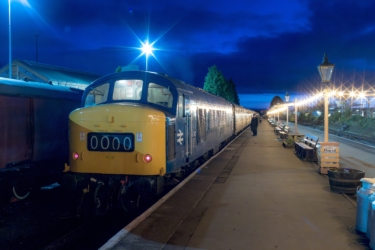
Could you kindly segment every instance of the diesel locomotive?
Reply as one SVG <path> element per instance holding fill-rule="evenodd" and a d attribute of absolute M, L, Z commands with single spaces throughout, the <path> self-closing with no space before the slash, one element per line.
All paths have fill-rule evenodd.
<path fill-rule="evenodd" d="M 230 102 L 164 74 L 144 71 L 126 71 L 105 76 L 95 81 L 85 89 L 82 99 L 82 107 L 72 112 L 69 117 L 69 126 L 70 160 L 65 169 L 66 173 L 61 183 L 67 190 L 80 192 L 80 204 L 90 203 L 96 211 L 110 209 L 115 202 L 127 212 L 135 211 L 143 201 L 159 195 L 163 190 L 165 183 L 173 179 L 186 175 L 221 149 L 231 140 L 248 126 L 255 112 Z"/>
<path fill-rule="evenodd" d="M 0 196 L 4 201 L 13 196 L 19 199 L 24 199 L 29 195 L 32 188 L 38 187 L 58 181 L 69 155 L 68 132 L 68 124 L 67 120 L 71 111 L 80 107 L 83 91 L 61 86 L 53 86 L 48 84 L 33 82 L 28 82 L 4 78 L 0 78 L 0 108 L 1 112 L 0 127 L 1 132 L 0 139 Z"/>

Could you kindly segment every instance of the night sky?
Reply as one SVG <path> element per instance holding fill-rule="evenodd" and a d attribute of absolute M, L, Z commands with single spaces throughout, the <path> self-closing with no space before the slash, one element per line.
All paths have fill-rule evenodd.
<path fill-rule="evenodd" d="M 12 0 L 11 8 L 12 22 L 12 59 L 36 61 L 36 47 L 38 43 L 38 62 L 98 73 L 104 75 L 115 72 L 117 66 L 125 66 L 131 63 L 139 65 L 140 69 L 146 69 L 145 55 L 139 58 L 141 42 L 150 41 L 157 50 L 153 51 L 155 57 L 149 56 L 147 70 L 162 72 L 198 87 L 202 87 L 209 67 L 216 65 L 228 79 L 232 78 L 236 85 L 242 106 L 255 109 L 268 108 L 272 98 L 277 94 L 283 98 L 287 90 L 292 96 L 311 93 L 320 86 L 320 78 L 317 68 L 326 52 L 330 61 L 336 65 L 333 78 L 335 84 L 354 85 L 358 86 L 362 84 L 374 86 L 375 76 L 375 1 L 323 0 L 240 0 L 233 1 L 211 0 L 138 1 L 132 0 L 89 0 L 29 0 L 28 5 L 17 0 Z M 0 1 L 0 68 L 8 63 L 9 44 L 8 1 Z"/>

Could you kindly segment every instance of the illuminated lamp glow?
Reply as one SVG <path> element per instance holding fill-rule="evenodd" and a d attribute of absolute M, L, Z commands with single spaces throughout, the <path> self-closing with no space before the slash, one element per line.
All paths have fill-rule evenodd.
<path fill-rule="evenodd" d="M 153 48 L 152 45 L 149 44 L 147 40 L 145 43 L 142 43 L 142 52 L 147 56 L 151 54 L 152 55 Z"/>
<path fill-rule="evenodd" d="M 343 95 L 344 97 L 344 93 L 345 92 L 342 91 L 338 92 L 338 96 L 342 97 Z"/>
<path fill-rule="evenodd" d="M 145 163 L 150 163 L 152 160 L 152 156 L 149 154 L 145 154 L 147 155 L 144 155 L 143 159 Z"/>
<path fill-rule="evenodd" d="M 359 97 L 364 98 L 365 97 L 365 93 L 361 92 L 360 94 L 359 92 Z"/>
<path fill-rule="evenodd" d="M 354 92 L 350 92 L 350 96 L 353 97 L 357 96 L 356 95 L 356 93 Z"/>
<path fill-rule="evenodd" d="M 79 154 L 76 152 L 75 151 L 72 155 L 73 160 L 77 160 L 79 158 Z"/>
<path fill-rule="evenodd" d="M 336 91 L 331 91 L 329 94 L 329 96 L 333 96 L 336 95 Z"/>

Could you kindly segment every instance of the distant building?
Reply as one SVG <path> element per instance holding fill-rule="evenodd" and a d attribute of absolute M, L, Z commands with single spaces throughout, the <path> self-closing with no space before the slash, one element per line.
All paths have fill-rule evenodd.
<path fill-rule="evenodd" d="M 57 85 L 67 86 L 80 89 L 84 89 L 92 82 L 102 76 L 101 75 L 57 66 L 35 62 L 23 60 L 12 60 L 12 78 L 22 80 L 28 81 L 32 81 Z M 9 64 L 0 69 L 0 77 L 9 78 Z"/>

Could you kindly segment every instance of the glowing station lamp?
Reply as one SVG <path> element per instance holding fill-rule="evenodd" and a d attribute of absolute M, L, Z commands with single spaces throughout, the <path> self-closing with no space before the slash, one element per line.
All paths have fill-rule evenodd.
<path fill-rule="evenodd" d="M 288 120 L 288 114 L 289 106 L 287 106 L 286 112 L 287 110 L 286 119 L 286 126 L 289 127 Z M 288 104 L 290 97 L 291 96 L 287 93 L 289 92 L 286 92 L 285 99 Z"/>
<path fill-rule="evenodd" d="M 329 92 L 328 85 L 331 79 L 334 67 L 334 64 L 330 63 L 326 54 L 325 52 L 324 56 L 323 61 L 318 67 L 318 70 L 320 74 L 322 81 L 325 84 L 324 97 L 324 142 L 328 142 L 328 98 Z"/>

